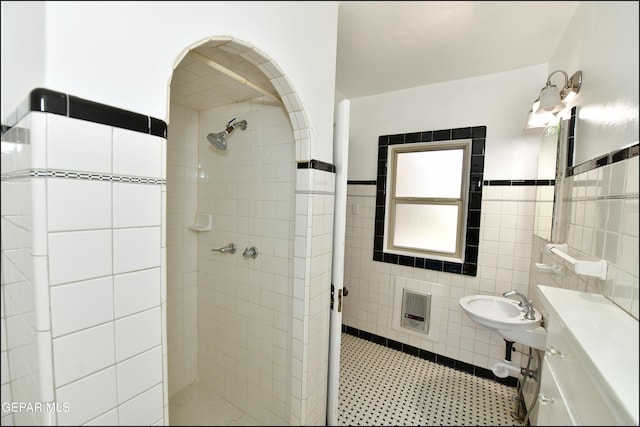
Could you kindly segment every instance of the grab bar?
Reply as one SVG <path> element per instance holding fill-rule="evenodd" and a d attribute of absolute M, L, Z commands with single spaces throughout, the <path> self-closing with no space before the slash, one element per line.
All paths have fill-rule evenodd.
<path fill-rule="evenodd" d="M 216 252 L 227 253 L 234 254 L 236 251 L 236 246 L 234 243 L 230 243 L 224 247 L 217 249 L 211 249 L 211 251 Z"/>

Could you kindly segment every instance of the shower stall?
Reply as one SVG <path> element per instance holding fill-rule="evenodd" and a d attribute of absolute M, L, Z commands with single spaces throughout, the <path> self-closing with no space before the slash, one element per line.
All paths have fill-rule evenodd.
<path fill-rule="evenodd" d="M 248 92 L 227 78 L 210 74 L 201 79 L 193 78 L 207 66 L 187 55 L 174 72 L 167 147 L 167 316 L 169 407 L 170 422 L 175 422 L 171 398 L 195 385 L 205 386 L 261 424 L 289 424 L 291 420 L 293 290 L 296 162 L 294 136 L 288 113 L 283 105 L 254 91 Z M 201 51 L 218 60 L 237 64 L 237 56 L 205 46 Z M 204 96 L 212 97 L 209 103 L 184 96 L 184 87 L 202 87 Z M 207 87 L 214 78 L 221 83 L 216 92 L 228 94 L 216 98 Z"/>

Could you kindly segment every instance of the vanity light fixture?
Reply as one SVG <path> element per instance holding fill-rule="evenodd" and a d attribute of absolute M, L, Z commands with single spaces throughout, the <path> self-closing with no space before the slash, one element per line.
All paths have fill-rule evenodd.
<path fill-rule="evenodd" d="M 571 102 L 580 89 L 582 81 L 582 71 L 577 71 L 569 78 L 566 72 L 561 70 L 556 70 L 549 75 L 545 86 L 541 89 L 539 97 L 535 100 L 531 109 L 528 113 L 525 131 L 530 130 L 544 128 L 548 126 L 557 124 L 559 120 L 558 113 L 565 109 L 566 105 Z M 560 91 L 556 85 L 551 83 L 551 77 L 557 73 L 562 73 L 565 79 L 564 85 Z"/>
<path fill-rule="evenodd" d="M 543 111 L 541 112 L 537 112 L 539 109 L 540 99 L 538 98 L 534 103 L 532 107 L 528 112 L 526 123 L 524 129 L 525 132 L 532 133 L 536 133 L 542 129 L 546 129 L 547 127 L 556 125 L 559 121 L 559 118 L 557 114 L 550 112 Z"/>
<path fill-rule="evenodd" d="M 582 75 L 581 71 L 578 71 L 569 78 L 566 72 L 561 70 L 556 70 L 548 76 L 546 84 L 541 90 L 539 98 L 540 103 L 535 113 L 540 113 L 549 112 L 554 113 L 564 109 L 566 103 L 570 102 L 580 89 L 582 81 Z M 557 73 L 562 73 L 564 76 L 565 82 L 562 90 L 558 90 L 557 86 L 551 83 L 551 77 Z"/>

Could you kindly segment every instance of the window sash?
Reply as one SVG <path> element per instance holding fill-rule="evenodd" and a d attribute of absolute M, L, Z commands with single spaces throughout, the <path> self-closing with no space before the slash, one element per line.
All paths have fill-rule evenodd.
<path fill-rule="evenodd" d="M 461 144 L 433 144 L 417 146 L 390 147 L 392 166 L 389 176 L 390 178 L 387 223 L 387 250 L 439 257 L 454 258 L 459 259 L 463 257 L 464 237 L 464 220 L 466 212 L 469 159 L 469 143 Z M 414 152 L 441 151 L 446 150 L 462 150 L 460 172 L 458 197 L 397 197 L 396 185 L 398 180 L 398 157 L 403 154 Z M 430 221 L 420 221 L 420 212 L 426 216 L 431 209 Z M 447 218 L 440 216 L 444 213 L 451 212 L 455 209 L 455 218 Z M 412 231 L 416 233 L 434 233 L 433 235 L 411 236 Z M 403 227 L 396 228 L 396 222 L 399 218 L 403 222 Z M 442 239 L 447 236 L 451 239 L 448 243 L 443 243 Z M 406 220 L 414 221 L 407 225 Z"/>

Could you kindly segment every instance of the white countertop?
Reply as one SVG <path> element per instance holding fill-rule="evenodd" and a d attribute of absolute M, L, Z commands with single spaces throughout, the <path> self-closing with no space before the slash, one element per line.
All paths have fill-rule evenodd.
<path fill-rule="evenodd" d="M 576 345 L 584 350 L 584 359 L 587 369 L 594 373 L 599 385 L 611 396 L 617 409 L 623 412 L 624 418 L 638 426 L 639 414 L 639 329 L 637 320 L 602 295 L 576 291 L 554 287 L 537 285 L 542 299 L 541 303 L 564 323 L 570 336 Z"/>

